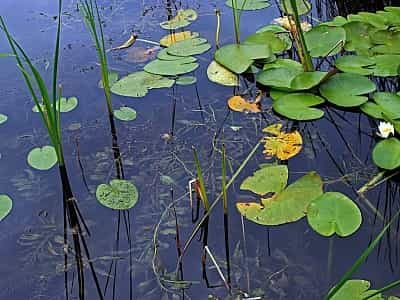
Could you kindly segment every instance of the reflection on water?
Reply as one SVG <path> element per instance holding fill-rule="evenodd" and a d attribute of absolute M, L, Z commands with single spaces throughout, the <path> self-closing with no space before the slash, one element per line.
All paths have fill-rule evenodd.
<path fill-rule="evenodd" d="M 177 259 L 176 231 L 178 227 L 181 247 L 193 229 L 187 184 L 195 175 L 192 151 L 192 144 L 198 150 L 204 173 L 210 201 L 220 193 L 221 179 L 220 146 L 226 144 L 228 160 L 228 177 L 232 175 L 260 138 L 262 128 L 280 119 L 267 109 L 263 114 L 235 114 L 226 109 L 226 99 L 233 94 L 233 89 L 220 87 L 206 80 L 205 69 L 212 56 L 212 50 L 200 57 L 201 67 L 195 73 L 198 79 L 197 85 L 152 91 L 142 99 L 127 99 L 113 95 L 114 106 L 127 104 L 137 110 L 138 118 L 132 123 L 115 122 L 115 128 L 110 127 L 102 92 L 98 87 L 99 71 L 94 48 L 73 1 L 65 1 L 64 6 L 61 70 L 60 78 L 65 92 L 80 98 L 79 106 L 73 113 L 63 115 L 65 153 L 72 186 L 90 235 L 82 230 L 91 258 L 83 257 L 82 261 L 86 299 L 100 299 L 96 290 L 96 277 L 104 299 L 205 299 L 209 293 L 223 299 L 229 295 L 212 260 L 207 259 L 207 273 L 210 285 L 218 287 L 208 289 L 202 279 L 201 260 L 201 239 L 198 235 L 183 259 L 183 280 L 177 281 L 174 275 Z M 231 280 L 234 293 L 269 299 L 321 299 L 327 289 L 343 274 L 382 226 L 366 200 L 357 197 L 356 191 L 378 171 L 372 165 L 370 156 L 375 128 L 364 115 L 327 108 L 325 118 L 316 122 L 302 123 L 291 122 L 286 126 L 298 129 L 304 138 L 304 148 L 300 155 L 289 161 L 291 182 L 311 170 L 316 170 L 326 182 L 328 190 L 340 191 L 358 199 L 365 220 L 358 234 L 347 238 L 322 239 L 309 229 L 305 221 L 267 229 L 252 223 L 242 222 L 234 204 L 238 200 L 254 200 L 252 195 L 239 191 L 239 183 L 265 161 L 260 149 L 229 191 L 230 215 Z M 3 142 L 0 146 L 0 192 L 13 195 L 14 211 L 0 226 L 2 266 L 0 270 L 0 299 L 76 299 L 78 288 L 75 253 L 71 244 L 64 245 L 64 232 L 60 188 L 57 170 L 42 172 L 31 170 L 23 159 L 31 148 L 48 143 L 47 135 L 37 115 L 31 112 L 33 102 L 28 95 L 12 59 L 2 60 L 0 79 L 0 111 L 9 114 L 9 121 L 0 128 Z M 47 65 L 51 62 L 56 9 L 54 1 L 20 1 L 2 0 L 0 8 L 11 30 L 26 48 L 48 80 L 52 77 Z M 110 3 L 101 2 L 101 12 L 105 17 L 106 42 L 110 48 L 120 44 L 134 31 L 143 38 L 156 41 L 166 33 L 159 28 L 159 22 L 167 18 L 166 4 L 161 1 L 144 2 L 115 0 Z M 377 288 L 398 277 L 398 242 L 395 227 L 357 274 L 357 278 L 369 279 Z M 182 6 L 196 9 L 201 17 L 189 29 L 200 32 L 210 41 L 214 40 L 215 8 L 222 8 L 222 45 L 233 40 L 231 12 L 219 1 L 170 1 L 172 11 Z M 140 192 L 140 199 L 136 207 L 128 212 L 116 212 L 98 205 L 94 194 L 98 184 L 107 182 L 115 178 L 124 178 L 135 183 Z M 365 195 L 387 221 L 396 210 L 399 190 L 396 178 Z M 210 220 L 208 246 L 218 265 L 224 272 L 226 267 L 224 246 L 222 209 L 217 208 Z M 145 63 L 138 48 L 149 49 L 150 45 L 138 44 L 137 48 L 109 53 L 111 68 L 123 74 L 141 69 Z M 336 1 L 328 4 L 329 11 L 319 11 L 321 16 L 379 9 L 384 5 L 378 1 L 366 1 L 362 3 Z M 271 21 L 278 13 L 275 6 L 270 9 L 243 15 L 242 31 L 244 35 Z M 381 82 L 382 89 L 397 90 L 397 81 Z M 6 40 L 0 37 L 0 52 L 7 52 Z M 115 159 L 121 155 L 123 171 Z M 64 256 L 67 247 L 69 251 L 67 265 Z M 249 91 L 254 84 L 248 80 Z"/>

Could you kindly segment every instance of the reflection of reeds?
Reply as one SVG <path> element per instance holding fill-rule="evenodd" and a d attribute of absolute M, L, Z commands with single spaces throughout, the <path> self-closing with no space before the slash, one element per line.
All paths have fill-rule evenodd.
<path fill-rule="evenodd" d="M 42 76 L 29 57 L 17 41 L 11 35 L 2 17 L 0 17 L 0 27 L 4 32 L 8 41 L 19 68 L 25 80 L 25 83 L 38 109 L 51 141 L 56 153 L 62 187 L 63 195 L 64 229 L 64 248 L 68 244 L 67 227 L 67 220 L 72 233 L 73 243 L 78 275 L 79 299 L 83 300 L 85 296 L 84 263 L 83 264 L 82 248 L 86 255 L 96 286 L 100 299 L 103 299 L 95 271 L 91 261 L 89 251 L 84 236 L 84 230 L 88 232 L 82 216 L 77 205 L 76 199 L 73 194 L 68 175 L 63 152 L 61 129 L 61 118 L 60 108 L 61 88 L 57 88 L 58 69 L 61 27 L 61 18 L 62 0 L 59 0 L 58 19 L 57 31 L 53 63 L 52 84 L 52 89 L 51 94 L 49 91 Z M 65 292 L 68 300 L 68 287 L 67 271 L 65 271 Z M 67 269 L 68 261 L 68 252 L 66 249 L 64 257 L 65 269 Z"/>

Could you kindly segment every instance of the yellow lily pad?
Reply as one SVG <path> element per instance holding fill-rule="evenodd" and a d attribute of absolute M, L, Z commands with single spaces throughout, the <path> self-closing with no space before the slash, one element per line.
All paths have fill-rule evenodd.
<path fill-rule="evenodd" d="M 199 33 L 195 32 L 187 31 L 183 31 L 185 32 L 178 32 L 167 35 L 161 38 L 159 42 L 161 46 L 166 47 L 168 47 L 177 42 L 188 39 L 193 38 L 195 38 L 199 36 Z"/>

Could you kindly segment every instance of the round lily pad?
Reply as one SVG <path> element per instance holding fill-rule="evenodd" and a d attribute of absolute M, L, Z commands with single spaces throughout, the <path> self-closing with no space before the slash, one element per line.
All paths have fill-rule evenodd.
<path fill-rule="evenodd" d="M 257 74 L 256 78 L 257 82 L 275 89 L 286 90 L 291 90 L 291 83 L 294 78 L 298 75 L 304 71 L 294 68 L 290 68 L 282 67 L 280 68 L 273 68 L 264 70 Z"/>
<path fill-rule="evenodd" d="M 285 50 L 286 50 L 287 46 L 287 44 L 283 41 L 276 35 L 272 32 L 268 31 L 260 31 L 262 32 L 257 32 L 246 37 L 246 38 L 243 44 L 247 44 L 247 45 L 251 44 L 258 45 L 269 45 L 273 53 L 280 53 Z"/>
<path fill-rule="evenodd" d="M 335 27 L 329 26 L 322 25 L 311 28 L 312 29 L 304 34 L 307 46 L 311 56 L 314 57 L 324 57 L 334 55 L 338 53 L 343 47 L 346 40 L 346 34 L 345 30 L 341 27 Z"/>
<path fill-rule="evenodd" d="M 181 76 L 176 79 L 176 84 L 179 85 L 185 86 L 186 85 L 191 85 L 197 82 L 197 78 L 193 76 Z"/>
<path fill-rule="evenodd" d="M 111 87 L 114 83 L 118 81 L 119 76 L 118 72 L 112 71 L 108 73 L 109 86 Z M 100 80 L 98 84 L 99 88 L 104 88 L 102 80 Z"/>
<path fill-rule="evenodd" d="M 149 73 L 160 75 L 165 75 L 174 76 L 183 74 L 191 72 L 198 68 L 199 64 L 195 62 L 196 63 L 187 63 L 183 60 L 177 60 L 169 61 L 157 59 L 145 65 L 144 70 Z"/>
<path fill-rule="evenodd" d="M 268 0 L 233 0 L 235 1 L 236 1 L 236 8 L 240 10 L 257 10 L 266 8 L 270 6 L 270 4 Z M 232 8 L 233 8 L 232 1 L 232 0 L 228 0 L 224 3 L 228 6 Z"/>
<path fill-rule="evenodd" d="M 11 212 L 12 208 L 12 199 L 7 195 L 3 194 L 1 195 L 0 196 L 0 222 Z"/>
<path fill-rule="evenodd" d="M 135 110 L 129 107 L 125 106 L 123 106 L 116 110 L 114 110 L 114 117 L 120 120 L 125 121 L 131 121 L 136 119 L 137 114 Z"/>
<path fill-rule="evenodd" d="M 230 71 L 215 61 L 213 60 L 209 65 L 207 69 L 207 75 L 209 80 L 216 83 L 227 86 L 238 86 L 239 84 L 238 75 Z"/>
<path fill-rule="evenodd" d="M 375 64 L 375 60 L 373 58 L 365 56 L 353 55 L 346 55 L 338 58 L 335 62 L 335 66 L 340 70 L 344 72 L 360 74 L 361 75 L 369 75 L 373 73 L 374 71 Z"/>
<path fill-rule="evenodd" d="M 338 106 L 345 107 L 354 107 L 359 106 L 364 103 L 368 101 L 368 97 L 360 95 L 367 94 L 376 90 L 375 83 L 363 76 L 357 74 L 347 73 L 340 73 L 333 76 L 320 86 L 320 94 L 324 97 L 330 102 Z"/>
<path fill-rule="evenodd" d="M 334 300 L 363 300 L 369 295 L 376 292 L 376 290 L 370 290 L 370 282 L 365 280 L 352 279 L 346 281 L 342 287 L 337 291 L 338 292 L 329 299 Z M 368 299 L 371 300 L 383 300 L 381 293 L 378 294 Z"/>
<path fill-rule="evenodd" d="M 32 168 L 40 170 L 47 170 L 53 167 L 57 162 L 57 155 L 54 147 L 52 146 L 45 146 L 41 148 L 40 147 L 32 149 L 29 153 L 27 159 L 28 163 Z"/>
<path fill-rule="evenodd" d="M 268 193 L 272 192 L 277 193 L 282 191 L 286 186 L 288 178 L 288 169 L 286 165 L 282 165 L 266 164 L 260 169 L 256 171 L 253 175 L 248 177 L 244 180 L 240 186 L 240 190 L 248 190 L 253 192 L 262 196 Z"/>
<path fill-rule="evenodd" d="M 306 209 L 311 202 L 322 194 L 322 180 L 319 175 L 314 172 L 310 172 L 297 180 L 282 191 L 267 199 L 261 199 L 262 205 L 259 203 L 237 203 L 236 206 L 240 213 L 247 219 L 262 225 L 278 225 L 296 221 L 305 216 Z"/>
<path fill-rule="evenodd" d="M 378 167 L 389 170 L 392 170 L 400 167 L 400 142 L 397 138 L 394 137 L 383 140 L 376 144 L 373 150 L 372 157 L 374 162 Z"/>
<path fill-rule="evenodd" d="M 4 114 L 1 114 L 0 112 L 0 124 L 1 124 L 5 123 L 8 119 L 8 116 Z"/>
<path fill-rule="evenodd" d="M 126 180 L 115 179 L 111 180 L 109 184 L 101 184 L 97 187 L 96 192 L 96 197 L 99 202 L 104 206 L 112 209 L 119 210 L 129 209 L 133 207 L 137 202 L 139 197 L 137 189 L 135 185 L 130 182 Z"/>
<path fill-rule="evenodd" d="M 207 51 L 211 48 L 211 46 L 207 41 L 206 39 L 202 38 L 190 38 L 192 39 L 188 39 L 177 42 L 173 44 L 168 48 L 167 49 L 167 53 L 171 55 L 187 57 L 189 56 L 201 54 Z"/>
<path fill-rule="evenodd" d="M 303 15 L 308 13 L 311 9 L 311 5 L 309 1 L 307 0 L 295 0 L 297 11 L 298 15 Z M 290 15 L 294 15 L 294 10 L 291 4 L 291 0 L 279 0 L 281 8 L 285 13 Z"/>
<path fill-rule="evenodd" d="M 163 29 L 172 30 L 185 27 L 189 25 L 194 21 L 196 20 L 198 16 L 196 11 L 192 9 L 179 9 L 177 12 L 176 16 L 174 16 L 171 20 L 165 21 L 160 23 L 160 25 Z"/>
<path fill-rule="evenodd" d="M 302 121 L 318 119 L 323 117 L 324 113 L 322 110 L 312 107 L 323 103 L 325 101 L 321 97 L 308 93 L 290 93 L 292 94 L 283 95 L 273 102 L 273 109 L 278 113 L 290 119 Z"/>
<path fill-rule="evenodd" d="M 70 98 L 61 97 L 60 100 L 60 112 L 64 113 L 69 112 L 73 110 L 77 107 L 78 103 L 78 99 L 75 97 L 68 97 Z M 58 102 L 57 104 L 56 103 L 58 109 Z"/>
<path fill-rule="evenodd" d="M 309 224 L 315 231 L 323 236 L 330 236 L 335 233 L 341 237 L 345 237 L 351 235 L 360 227 L 362 220 L 362 216 L 360 211 L 356 204 L 349 198 L 345 195 L 338 192 L 328 192 L 323 194 L 313 201 L 310 204 L 307 210 L 307 219 Z"/>
<path fill-rule="evenodd" d="M 312 71 L 314 72 L 303 72 L 294 77 L 290 83 L 290 89 L 295 90 L 307 90 L 312 88 L 318 85 L 325 77 L 328 73 L 326 72 L 316 71 Z"/>

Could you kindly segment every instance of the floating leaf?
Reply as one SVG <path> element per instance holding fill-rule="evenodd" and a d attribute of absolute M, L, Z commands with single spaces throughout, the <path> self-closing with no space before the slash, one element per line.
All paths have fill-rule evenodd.
<path fill-rule="evenodd" d="M 308 13 L 311 9 L 311 4 L 306 0 L 295 0 L 297 11 L 298 15 L 303 15 Z M 285 13 L 290 15 L 294 15 L 294 11 L 292 6 L 291 4 L 291 0 L 280 0 L 280 4 L 281 8 Z"/>
<path fill-rule="evenodd" d="M 281 41 L 282 40 L 285 45 L 285 46 L 284 50 L 288 50 L 291 49 L 292 45 L 292 41 L 289 33 L 288 30 L 281 26 L 275 24 L 271 24 L 261 28 L 256 31 L 258 33 L 266 31 L 273 32 L 277 38 L 278 37 Z"/>
<path fill-rule="evenodd" d="M 371 75 L 374 71 L 375 64 L 375 60 L 372 58 L 367 56 L 349 55 L 345 55 L 347 56 L 342 56 L 335 60 L 335 66 L 340 70 L 344 72 L 353 73 L 363 75 Z"/>
<path fill-rule="evenodd" d="M 270 4 L 268 0 L 233 0 L 236 5 L 236 9 L 243 10 L 257 10 L 266 8 L 270 6 Z M 226 0 L 225 4 L 233 9 L 232 0 Z"/>
<path fill-rule="evenodd" d="M 159 88 L 168 88 L 172 86 L 175 81 L 158 75 L 148 73 L 143 71 L 139 71 L 130 74 L 122 78 L 118 81 L 111 87 L 111 91 L 116 94 L 124 96 L 133 97 L 143 97 L 148 93 L 148 89 Z"/>
<path fill-rule="evenodd" d="M 356 300 L 362 300 L 376 291 L 377 290 L 369 290 L 370 286 L 370 282 L 365 280 L 347 280 L 344 284 L 338 291 L 338 292 L 329 299 L 334 300 L 343 300 L 347 299 Z M 380 293 L 368 299 L 372 300 L 383 300 L 383 299 Z"/>
<path fill-rule="evenodd" d="M 187 63 L 185 60 L 177 60 L 169 61 L 156 59 L 144 66 L 144 70 L 149 73 L 160 75 L 174 76 L 183 74 L 191 72 L 198 68 L 199 64 L 196 62 L 192 63 L 192 62 Z"/>
<path fill-rule="evenodd" d="M 309 224 L 315 231 L 324 236 L 330 236 L 335 233 L 343 238 L 352 234 L 360 227 L 362 220 L 362 216 L 360 211 L 356 204 L 349 198 L 345 195 L 337 192 L 328 192 L 323 194 L 311 202 L 307 210 L 307 219 Z"/>
<path fill-rule="evenodd" d="M 378 93 L 374 93 L 373 98 L 375 102 L 380 108 L 383 114 L 384 114 L 391 119 L 400 119 L 400 96 L 393 93 L 385 92 L 376 92 Z"/>
<path fill-rule="evenodd" d="M 169 47 L 173 44 L 177 42 L 198 37 L 200 33 L 188 31 L 184 31 L 182 32 L 176 32 L 165 36 L 160 39 L 160 45 L 164 47 Z"/>
<path fill-rule="evenodd" d="M 240 96 L 234 96 L 229 99 L 227 103 L 229 108 L 234 111 L 239 112 L 249 112 L 256 113 L 261 112 L 261 110 L 260 103 L 256 101 L 254 102 L 249 102 L 242 97 Z"/>
<path fill-rule="evenodd" d="M 396 76 L 400 74 L 400 55 L 377 55 L 373 57 L 375 64 L 376 64 L 374 70 L 373 75 L 376 76 L 385 77 L 392 76 Z"/>
<path fill-rule="evenodd" d="M 0 222 L 5 219 L 6 216 L 11 212 L 13 203 L 11 198 L 8 195 L 2 194 L 0 196 Z"/>
<path fill-rule="evenodd" d="M 126 180 L 115 179 L 111 180 L 109 184 L 101 184 L 97 187 L 96 192 L 96 198 L 102 205 L 112 209 L 119 210 L 123 210 L 132 208 L 137 202 L 139 197 L 137 189 L 135 185 L 130 182 Z"/>
<path fill-rule="evenodd" d="M 335 27 L 329 26 L 321 25 L 313 28 L 304 35 L 306 42 L 307 47 L 312 57 L 324 57 L 334 55 L 338 53 L 343 47 L 345 43 L 346 39 L 346 34 L 345 30 L 341 27 Z"/>
<path fill-rule="evenodd" d="M 273 53 L 280 53 L 285 50 L 286 50 L 287 46 L 287 44 L 278 37 L 272 32 L 268 31 L 261 31 L 248 36 L 246 38 L 243 44 L 250 45 L 250 44 L 255 45 L 269 45 Z"/>
<path fill-rule="evenodd" d="M 122 106 L 124 107 L 120 107 L 118 110 L 114 110 L 114 117 L 120 120 L 125 121 L 131 121 L 136 119 L 137 114 L 135 110 L 129 107 L 125 106 Z"/>
<path fill-rule="evenodd" d="M 292 80 L 298 75 L 304 71 L 293 68 L 288 68 L 282 67 L 280 68 L 273 68 L 264 70 L 257 74 L 256 78 L 257 82 L 262 84 L 276 89 L 285 90 L 290 90 Z"/>
<path fill-rule="evenodd" d="M 58 100 L 56 106 L 60 106 L 60 112 L 64 113 L 69 112 L 73 110 L 77 107 L 78 103 L 78 99 L 75 97 L 68 97 L 70 98 L 61 97 L 60 100 L 60 105 L 58 105 Z"/>
<path fill-rule="evenodd" d="M 296 221 L 305 216 L 306 209 L 311 202 L 322 194 L 322 181 L 319 175 L 314 172 L 310 172 L 293 183 L 281 192 L 276 194 L 270 198 L 261 200 L 262 204 L 256 203 L 237 203 L 236 205 L 238 210 L 246 219 L 262 225 L 278 225 Z"/>
<path fill-rule="evenodd" d="M 302 138 L 299 132 L 295 131 L 288 133 L 278 131 L 277 127 L 273 132 L 270 126 L 263 130 L 263 132 L 269 132 L 275 136 L 271 136 L 265 137 L 262 141 L 264 144 L 264 150 L 263 152 L 266 157 L 269 158 L 276 156 L 279 160 L 287 160 L 292 157 L 296 155 L 301 151 L 302 147 Z"/>
<path fill-rule="evenodd" d="M 313 94 L 307 93 L 292 93 L 280 97 L 274 101 L 272 108 L 278 113 L 290 119 L 302 121 L 312 120 L 321 118 L 325 114 L 322 110 L 315 108 L 311 107 L 324 103 L 324 99 L 320 97 Z"/>
<path fill-rule="evenodd" d="M 54 147 L 52 146 L 45 146 L 41 148 L 40 147 L 32 149 L 29 153 L 27 159 L 28 163 L 32 168 L 40 170 L 47 170 L 53 167 L 57 162 L 58 161 L 56 152 Z"/>
<path fill-rule="evenodd" d="M 393 170 L 400 167 L 400 142 L 397 138 L 393 137 L 381 141 L 376 144 L 373 150 L 372 155 L 373 160 L 376 165 L 381 168 L 389 170 Z"/>
<path fill-rule="evenodd" d="M 320 86 L 320 94 L 324 97 L 330 102 L 338 106 L 345 107 L 353 107 L 358 106 L 368 101 L 368 97 L 359 95 L 367 94 L 376 90 L 376 86 L 372 81 L 365 77 L 357 74 L 345 73 L 340 73 L 333 76 Z"/>
<path fill-rule="evenodd" d="M 187 57 L 189 56 L 201 54 L 207 51 L 211 48 L 211 46 L 207 41 L 207 39 L 201 38 L 191 38 L 193 39 L 188 39 L 177 42 L 173 44 L 168 48 L 167 49 L 167 53 L 171 55 Z"/>
<path fill-rule="evenodd" d="M 108 73 L 109 85 L 110 87 L 118 81 L 119 76 L 118 72 L 112 71 Z M 104 88 L 102 80 L 100 80 L 98 84 L 99 88 Z"/>
<path fill-rule="evenodd" d="M 323 79 L 325 78 L 328 73 L 326 72 L 316 71 L 312 71 L 314 72 L 303 72 L 294 77 L 290 83 L 290 89 L 293 90 L 307 90 L 312 88 L 320 84 Z"/>
<path fill-rule="evenodd" d="M 276 193 L 281 192 L 286 186 L 288 178 L 288 169 L 286 165 L 281 165 L 267 164 L 262 166 L 262 168 L 256 171 L 253 175 L 248 177 L 244 180 L 240 186 L 240 190 L 248 190 L 261 196 L 271 192 Z"/>
<path fill-rule="evenodd" d="M 216 51 L 214 57 L 217 62 L 238 75 L 244 72 L 251 66 L 255 59 L 261 59 L 271 57 L 273 53 L 268 45 L 248 44 L 250 45 L 243 44 L 239 45 L 231 44 L 222 47 Z"/>
<path fill-rule="evenodd" d="M 213 60 L 209 65 L 207 69 L 207 75 L 210 81 L 223 85 L 228 86 L 238 86 L 239 84 L 238 76 L 227 69 L 215 61 Z"/>
<path fill-rule="evenodd" d="M 174 30 L 180 28 L 185 27 L 189 25 L 194 21 L 196 20 L 198 16 L 196 12 L 192 9 L 188 9 L 182 10 L 184 9 L 179 9 L 176 16 L 174 16 L 171 20 L 160 23 L 160 26 L 164 29 L 170 30 Z"/>
<path fill-rule="evenodd" d="M 8 116 L 0 113 L 0 124 L 1 124 L 5 123 L 8 119 Z"/>
<path fill-rule="evenodd" d="M 370 53 L 370 49 L 373 45 L 369 33 L 374 28 L 370 25 L 363 22 L 353 21 L 355 22 L 349 22 L 342 26 L 346 32 L 346 43 L 344 47 L 346 51 L 356 51 L 360 55 L 367 55 Z"/>
<path fill-rule="evenodd" d="M 176 79 L 176 84 L 179 85 L 185 86 L 186 85 L 191 85 L 197 82 L 197 78 L 193 76 L 181 76 Z"/>

